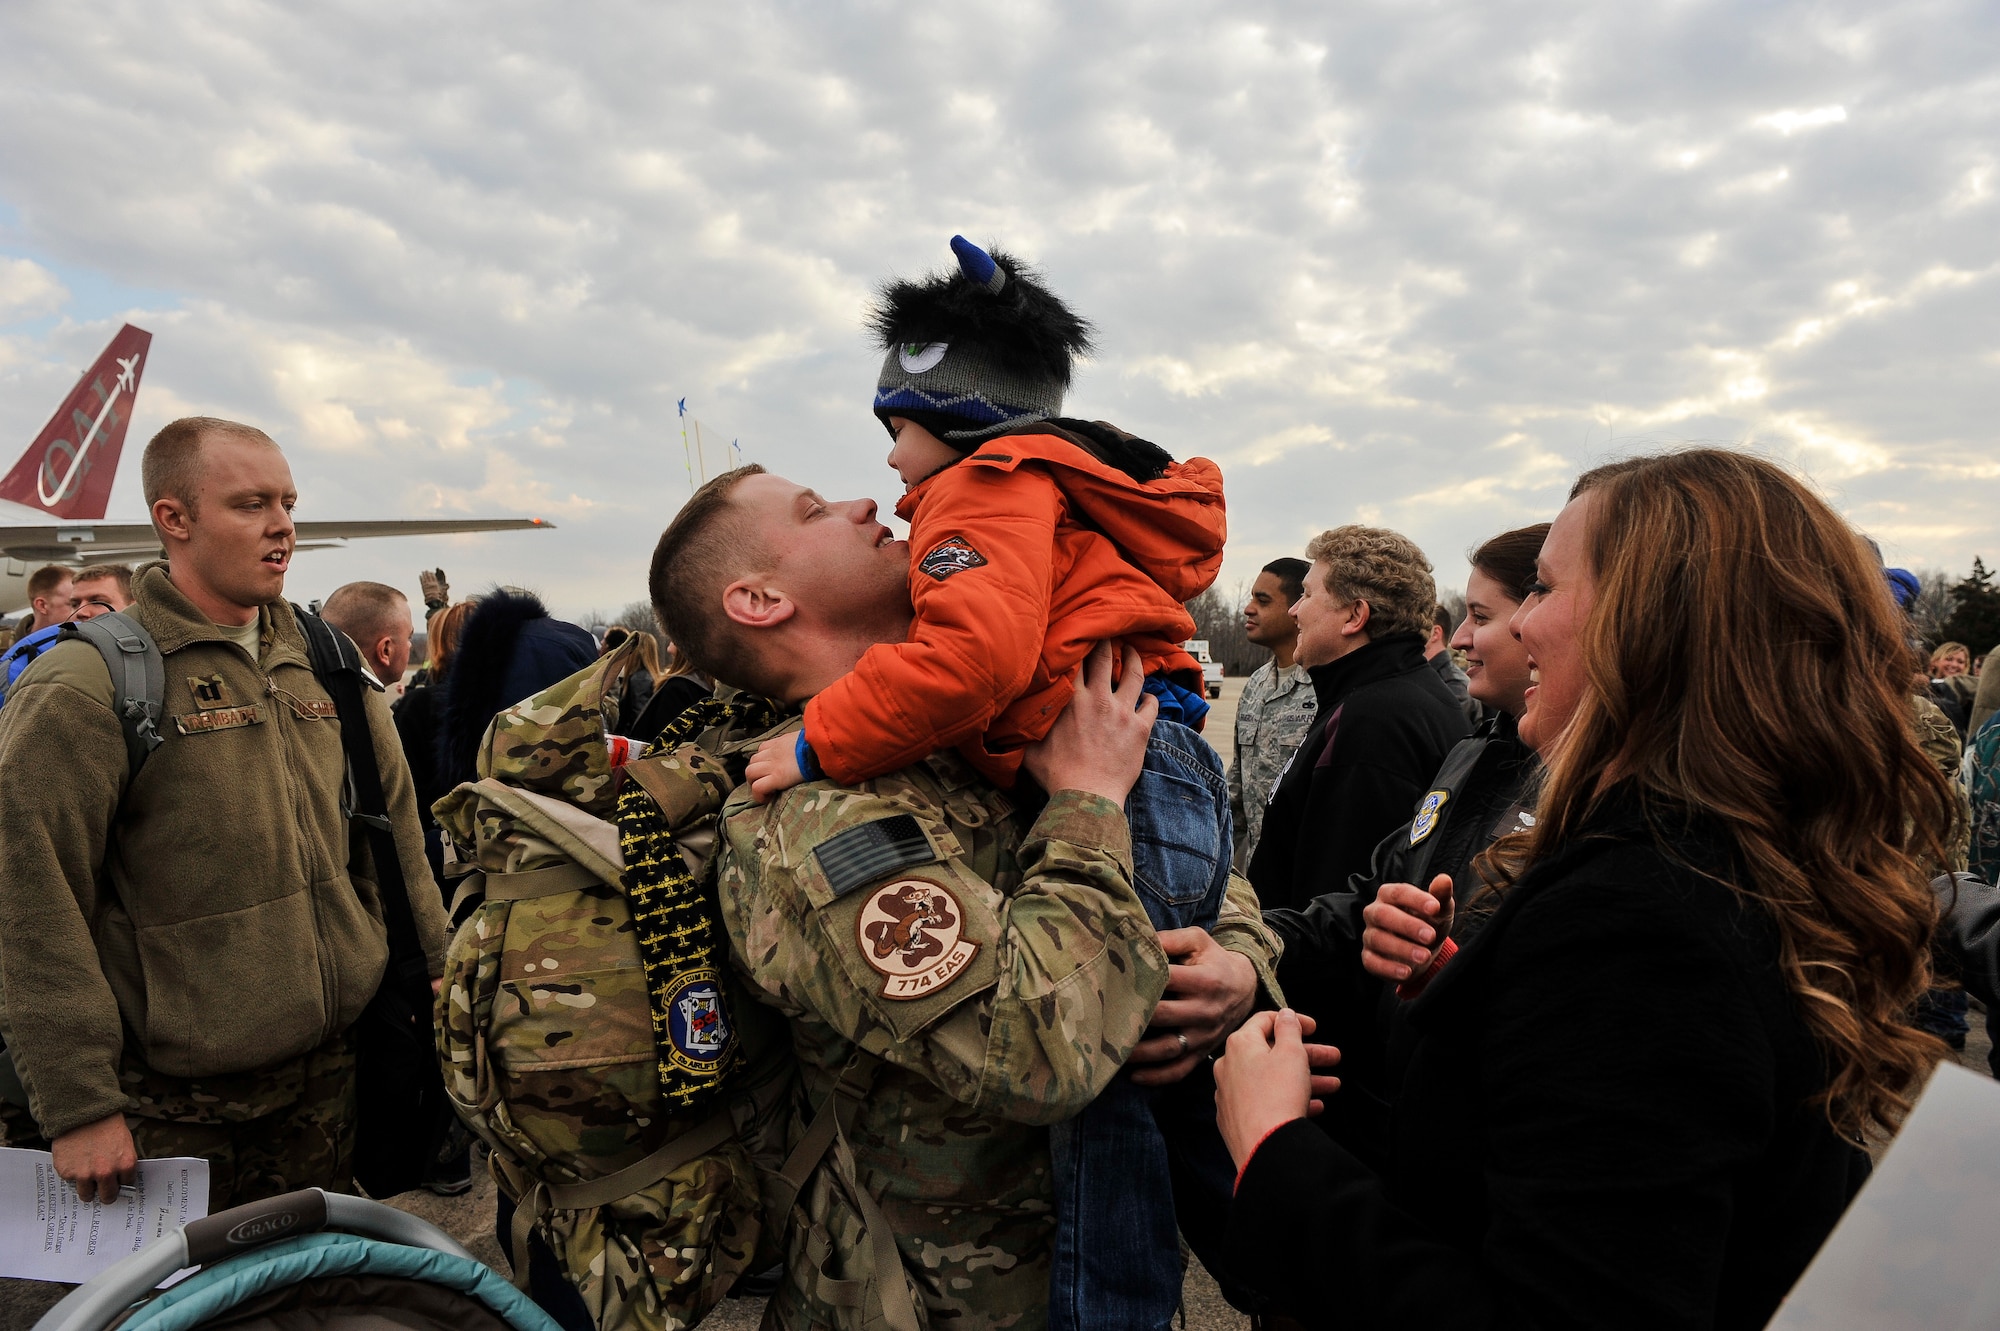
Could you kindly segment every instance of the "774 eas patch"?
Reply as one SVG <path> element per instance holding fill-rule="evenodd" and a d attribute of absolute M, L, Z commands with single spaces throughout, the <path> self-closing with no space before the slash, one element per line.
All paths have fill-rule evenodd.
<path fill-rule="evenodd" d="M 987 560 L 960 534 L 954 533 L 941 541 L 917 561 L 917 569 L 941 582 L 958 573 L 987 564 Z"/>
<path fill-rule="evenodd" d="M 979 951 L 980 944 L 964 939 L 964 909 L 944 884 L 912 877 L 887 884 L 868 897 L 856 921 L 857 939 L 864 962 L 885 978 L 882 996 L 896 1002 L 923 998 L 950 983 L 965 971 Z"/>

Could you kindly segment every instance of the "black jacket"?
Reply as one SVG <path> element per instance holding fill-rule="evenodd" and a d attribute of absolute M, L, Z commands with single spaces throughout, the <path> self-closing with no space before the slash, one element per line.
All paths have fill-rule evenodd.
<path fill-rule="evenodd" d="M 1452 745 L 1468 733 L 1465 717 L 1441 679 L 1422 656 L 1423 638 L 1413 633 L 1397 633 L 1375 640 L 1334 662 L 1309 670 L 1317 698 L 1317 719 L 1275 789 L 1247 875 L 1265 908 L 1299 908 L 1322 894 L 1344 889 L 1351 874 L 1367 872 L 1376 844 L 1404 821 Z"/>
<path fill-rule="evenodd" d="M 450 790 L 440 779 L 437 759 L 440 688 L 429 683 L 409 688 L 393 709 L 394 720 L 412 776 L 421 822 L 427 828 L 435 826 L 430 806 Z"/>
<path fill-rule="evenodd" d="M 621 715 L 621 732 L 630 738 L 647 743 L 653 742 L 667 724 L 687 708 L 712 695 L 712 689 L 693 673 L 666 677 L 654 689 L 642 710 L 627 723 Z"/>
<path fill-rule="evenodd" d="M 484 597 L 464 624 L 436 705 L 440 712 L 436 757 L 438 779 L 447 792 L 461 783 L 477 779 L 476 760 L 484 733 L 496 714 L 593 664 L 598 654 L 595 639 L 578 625 L 553 619 L 538 598 L 526 592 L 498 590 Z"/>
<path fill-rule="evenodd" d="M 1264 912 L 1264 921 L 1285 943 L 1277 974 L 1289 1004 L 1318 1022 L 1316 1039 L 1342 1048 L 1342 1092 L 1316 1123 L 1371 1165 L 1381 1160 L 1386 1141 L 1388 1107 L 1398 1081 L 1400 1058 L 1391 1055 L 1407 1041 L 1402 1017 L 1407 1006 L 1394 987 L 1361 969 L 1362 911 L 1383 884 L 1398 882 L 1425 886 L 1439 873 L 1453 878 L 1457 911 L 1453 934 L 1462 947 L 1483 915 L 1465 908 L 1478 890 L 1472 862 L 1499 836 L 1519 827 L 1538 758 L 1518 737 L 1514 718 L 1498 712 L 1472 736 L 1455 745 L 1418 800 L 1410 818 L 1377 844 L 1368 873 L 1351 876 L 1343 891 L 1322 894 L 1300 910 L 1277 909 Z"/>
<path fill-rule="evenodd" d="M 1655 834 L 1630 800 L 1614 799 L 1576 842 L 1526 874 L 1479 932 L 1409 1008 L 1416 1045 L 1394 1109 L 1394 1162 L 1379 1175 L 1303 1120 L 1275 1132 L 1249 1162 L 1231 1210 L 1226 1263 L 1231 1276 L 1318 1325 L 1448 1327 L 1762 1327 L 1867 1175 L 1867 1155 L 1835 1133 L 1811 1098 L 1826 1085 L 1823 1060 L 1779 969 L 1776 933 L 1762 910 L 1688 864 L 1733 876 L 1730 852 L 1716 828 L 1692 824 Z"/>

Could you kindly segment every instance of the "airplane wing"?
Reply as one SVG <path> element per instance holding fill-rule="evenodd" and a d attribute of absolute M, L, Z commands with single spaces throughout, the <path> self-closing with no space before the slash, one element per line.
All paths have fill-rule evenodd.
<path fill-rule="evenodd" d="M 0 555 L 28 562 L 77 563 L 160 557 L 160 543 L 150 523 L 92 523 L 0 526 Z M 553 528 L 553 524 L 540 518 L 510 519 L 420 519 L 368 521 L 303 521 L 296 524 L 298 549 L 323 548 L 351 539 L 398 536 L 417 536 Z"/>

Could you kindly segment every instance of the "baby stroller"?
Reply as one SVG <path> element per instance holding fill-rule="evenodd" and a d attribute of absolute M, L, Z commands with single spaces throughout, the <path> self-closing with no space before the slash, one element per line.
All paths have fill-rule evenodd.
<path fill-rule="evenodd" d="M 308 1189 L 240 1206 L 192 1223 L 133 1254 L 70 1293 L 36 1323 L 35 1331 L 292 1331 L 379 1331 L 561 1331 L 557 1324 L 516 1289 L 433 1225 L 378 1202 Z M 158 1282 L 184 1266 L 204 1268 L 165 1291 L 151 1293 Z"/>

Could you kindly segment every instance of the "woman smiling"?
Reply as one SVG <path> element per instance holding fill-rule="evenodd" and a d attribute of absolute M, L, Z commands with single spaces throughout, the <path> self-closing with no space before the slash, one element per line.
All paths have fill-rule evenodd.
<path fill-rule="evenodd" d="M 1827 504 L 1774 464 L 1730 451 L 1694 450 L 1602 468 L 1583 477 L 1540 552 L 1537 585 L 1513 621 L 1535 671 L 1518 729 L 1549 764 L 1531 830 L 1499 842 L 1481 867 L 1502 898 L 1487 924 L 1409 1007 L 1416 1042 L 1393 1110 L 1388 1163 L 1377 1173 L 1304 1122 L 1310 1095 L 1326 1095 L 1291 1013 L 1261 1014 L 1233 1038 L 1217 1070 L 1219 1121 L 1242 1172 L 1229 1226 L 1230 1275 L 1312 1324 L 1761 1327 L 1832 1226 L 1868 1169 L 1860 1136 L 1896 1120 L 1941 1046 L 1905 1024 L 1904 1013 L 1926 984 L 1934 905 L 1921 867 L 1954 809 L 1950 788 L 1915 743 L 1906 694 L 1915 662 L 1873 560 Z M 1761 707 L 1769 678 L 1791 679 L 1814 708 Z"/>

